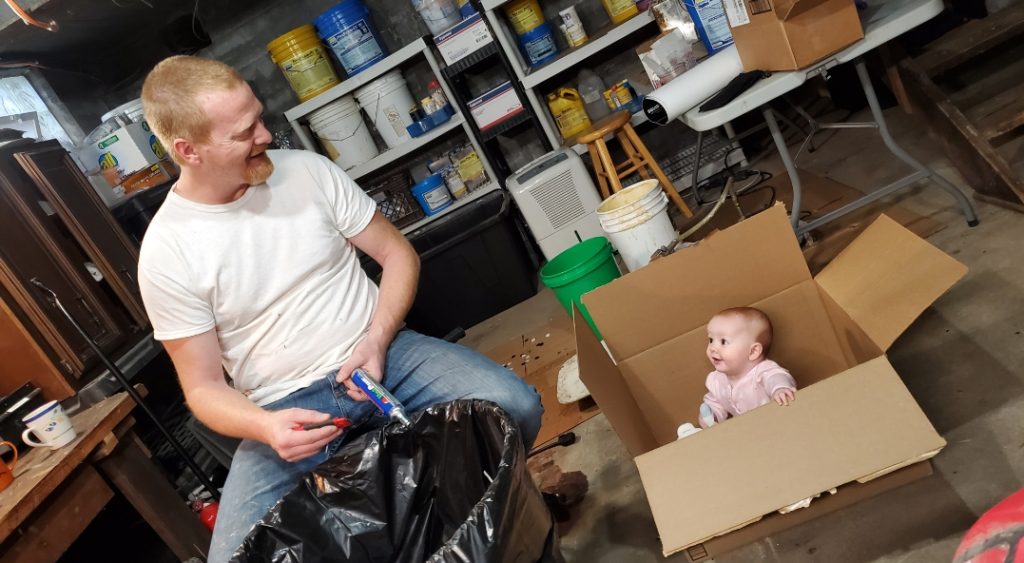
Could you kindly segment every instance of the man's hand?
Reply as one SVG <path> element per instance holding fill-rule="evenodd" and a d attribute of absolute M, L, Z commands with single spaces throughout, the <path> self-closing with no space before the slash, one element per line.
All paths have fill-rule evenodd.
<path fill-rule="evenodd" d="M 294 408 L 267 412 L 264 419 L 263 428 L 264 441 L 273 448 L 278 455 L 287 462 L 294 462 L 311 456 L 326 447 L 328 443 L 340 434 L 342 429 L 332 426 L 309 430 L 294 430 L 295 425 L 323 422 L 329 418 L 328 414 L 310 410 Z"/>
<path fill-rule="evenodd" d="M 355 401 L 367 401 L 369 397 L 351 381 L 351 375 L 357 368 L 361 368 L 374 379 L 380 382 L 383 377 L 386 354 L 389 343 L 381 342 L 381 339 L 369 333 L 354 349 L 352 355 L 338 371 L 336 380 L 346 386 L 348 395 Z"/>
<path fill-rule="evenodd" d="M 783 388 L 774 392 L 772 396 L 773 400 L 780 406 L 786 406 L 795 401 L 795 390 L 787 388 Z"/>

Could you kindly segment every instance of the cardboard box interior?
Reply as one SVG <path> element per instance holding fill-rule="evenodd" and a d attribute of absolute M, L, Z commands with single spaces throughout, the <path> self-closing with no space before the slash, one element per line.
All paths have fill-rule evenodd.
<path fill-rule="evenodd" d="M 935 455 L 945 444 L 910 395 L 883 353 L 922 311 L 967 271 L 963 266 L 884 216 L 874 223 L 815 278 L 811 277 L 782 205 L 778 206 L 583 296 L 617 362 L 617 366 L 589 331 L 576 331 L 581 376 L 638 465 L 666 556 L 739 528 L 792 503 L 860 479 L 870 479 Z M 763 309 L 772 319 L 776 334 L 770 356 L 792 372 L 800 387 L 795 404 L 785 407 L 769 404 L 678 442 L 675 429 L 683 422 L 695 423 L 710 365 L 705 356 L 707 320 L 721 308 L 747 304 Z"/>

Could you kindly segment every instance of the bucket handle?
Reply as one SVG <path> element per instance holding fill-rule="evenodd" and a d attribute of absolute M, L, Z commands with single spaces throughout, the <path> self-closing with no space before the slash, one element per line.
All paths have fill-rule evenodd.
<path fill-rule="evenodd" d="M 359 124 L 351 134 L 347 136 L 342 138 L 338 138 L 326 137 L 319 133 L 315 133 L 318 139 L 330 141 L 335 142 L 343 142 L 355 136 L 365 124 L 363 119 L 359 119 Z"/>

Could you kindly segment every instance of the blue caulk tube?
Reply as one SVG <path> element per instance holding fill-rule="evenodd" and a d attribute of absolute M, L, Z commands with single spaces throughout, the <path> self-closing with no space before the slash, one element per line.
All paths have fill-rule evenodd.
<path fill-rule="evenodd" d="M 369 398 L 382 413 L 389 418 L 397 421 L 406 427 L 411 426 L 411 421 L 408 416 L 403 405 L 385 388 L 378 382 L 361 369 L 356 369 L 353 373 L 351 379 Z"/>

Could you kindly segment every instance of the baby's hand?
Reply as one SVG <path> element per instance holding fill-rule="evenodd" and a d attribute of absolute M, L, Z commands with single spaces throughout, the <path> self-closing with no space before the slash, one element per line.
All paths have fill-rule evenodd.
<path fill-rule="evenodd" d="M 786 406 L 795 400 L 795 390 L 787 388 L 783 388 L 776 391 L 772 396 L 774 401 L 781 406 Z"/>

